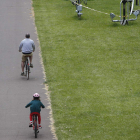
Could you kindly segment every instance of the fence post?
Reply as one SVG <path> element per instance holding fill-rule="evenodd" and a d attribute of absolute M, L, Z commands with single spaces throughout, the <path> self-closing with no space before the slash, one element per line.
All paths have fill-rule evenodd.
<path fill-rule="evenodd" d="M 78 4 L 80 4 L 80 0 L 78 0 Z"/>
<path fill-rule="evenodd" d="M 126 17 L 126 12 L 125 8 L 126 0 L 123 0 L 122 4 L 123 2 L 123 21 L 125 21 Z"/>
<path fill-rule="evenodd" d="M 136 5 L 138 5 L 138 0 L 136 0 Z"/>

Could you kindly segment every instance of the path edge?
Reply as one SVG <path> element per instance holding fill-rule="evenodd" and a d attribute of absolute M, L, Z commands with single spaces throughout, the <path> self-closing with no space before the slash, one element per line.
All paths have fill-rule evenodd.
<path fill-rule="evenodd" d="M 45 88 L 44 88 L 46 91 L 46 93 L 43 93 L 46 95 L 49 106 L 48 104 L 47 109 L 51 110 L 49 112 L 50 126 L 49 126 L 51 130 L 52 136 L 53 134 L 53 139 L 58 140 L 58 139 L 55 132 L 56 132 L 54 125 L 54 121 L 55 122 L 53 118 L 53 114 L 52 111 L 53 113 L 51 105 L 50 93 L 52 93 L 48 90 L 49 88 L 48 84 L 45 84 L 44 82 Z M 33 4 L 33 0 L 31 0 L 31 17 L 33 20 L 33 21 L 35 28 L 35 33 L 37 36 L 37 41 L 39 45 L 38 47 L 39 51 L 39 53 L 40 63 L 42 67 L 43 78 L 46 82 L 46 79 L 47 81 L 46 74 L 43 62 L 42 53 L 40 45 L 40 41 L 38 35 L 37 28 L 35 22 L 35 16 L 34 7 L 32 6 Z"/>

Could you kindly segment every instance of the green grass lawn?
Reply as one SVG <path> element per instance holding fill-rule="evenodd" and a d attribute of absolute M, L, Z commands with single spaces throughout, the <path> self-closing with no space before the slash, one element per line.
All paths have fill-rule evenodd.
<path fill-rule="evenodd" d="M 56 134 L 59 140 L 136 140 L 140 139 L 140 54 L 140 18 L 136 21 L 129 22 L 129 25 L 123 26 L 118 23 L 112 23 L 109 15 L 108 15 L 83 8 L 81 19 L 77 18 L 76 9 L 69 0 L 33 0 L 33 5 L 35 13 L 35 22 L 36 24 L 42 52 L 43 61 L 45 68 L 47 80 L 46 82 L 49 86 L 51 100 L 53 112 L 53 116 L 55 121 L 54 125 L 56 129 Z M 120 0 L 89 0 L 87 6 L 93 9 L 108 13 L 112 12 L 119 16 L 119 10 Z M 140 9 L 140 7 L 135 6 L 135 9 Z M 119 20 L 119 17 L 114 18 Z"/>

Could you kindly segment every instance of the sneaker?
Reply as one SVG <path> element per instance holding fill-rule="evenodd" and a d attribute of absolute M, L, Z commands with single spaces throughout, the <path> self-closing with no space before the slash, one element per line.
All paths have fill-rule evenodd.
<path fill-rule="evenodd" d="M 33 64 L 30 64 L 30 67 L 33 68 Z"/>
<path fill-rule="evenodd" d="M 32 127 L 32 123 L 29 123 L 29 127 Z"/>
<path fill-rule="evenodd" d="M 40 130 L 42 128 L 40 124 L 39 127 Z"/>
<path fill-rule="evenodd" d="M 24 76 L 24 72 L 23 73 L 22 71 L 21 76 Z"/>

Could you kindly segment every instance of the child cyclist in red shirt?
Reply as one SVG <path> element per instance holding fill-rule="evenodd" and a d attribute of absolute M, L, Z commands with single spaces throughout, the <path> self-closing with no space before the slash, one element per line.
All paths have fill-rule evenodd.
<path fill-rule="evenodd" d="M 39 115 L 38 116 L 38 118 L 39 128 L 43 128 L 41 126 L 41 114 L 40 116 L 41 107 L 44 108 L 45 108 L 45 107 L 40 100 L 40 95 L 37 93 L 36 92 L 33 96 L 33 100 L 24 107 L 26 108 L 30 106 L 30 122 L 29 127 L 32 127 L 32 118 L 33 114 Z"/>

